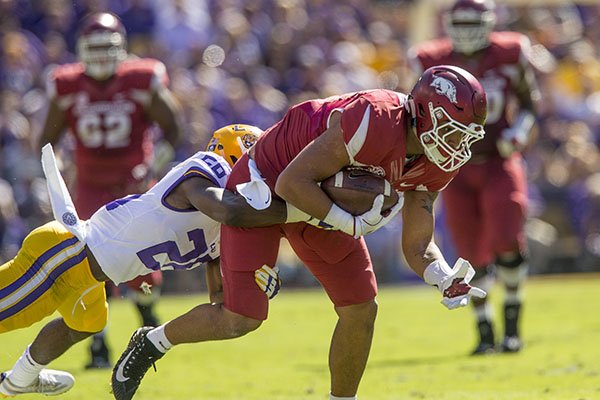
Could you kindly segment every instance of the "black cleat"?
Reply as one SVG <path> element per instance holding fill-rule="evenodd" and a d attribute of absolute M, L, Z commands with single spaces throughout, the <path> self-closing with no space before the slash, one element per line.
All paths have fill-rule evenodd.
<path fill-rule="evenodd" d="M 483 355 L 492 354 L 496 353 L 496 348 L 494 344 L 492 343 L 480 342 L 476 348 L 472 351 L 471 355 Z"/>
<path fill-rule="evenodd" d="M 503 352 L 510 353 L 514 353 L 518 352 L 522 349 L 523 345 L 522 341 L 521 340 L 518 336 L 505 336 L 501 344 L 501 351 Z"/>
<path fill-rule="evenodd" d="M 116 400 L 128 400 L 132 399 L 138 388 L 145 374 L 152 365 L 156 371 L 154 363 L 164 355 L 147 338 L 148 333 L 154 327 L 143 327 L 136 330 L 132 336 L 127 347 L 120 357 L 113 369 L 111 380 L 112 391 Z"/>
<path fill-rule="evenodd" d="M 477 355 L 492 354 L 496 352 L 494 334 L 493 327 L 491 322 L 487 320 L 482 320 L 478 322 L 477 326 L 480 338 L 478 346 L 473 350 L 472 355 Z"/>
<path fill-rule="evenodd" d="M 87 364 L 85 365 L 85 369 L 109 369 L 113 366 L 112 365 L 108 359 L 103 357 L 93 357 L 91 361 Z"/>
<path fill-rule="evenodd" d="M 92 343 L 90 347 L 91 361 L 85 365 L 85 369 L 108 369 L 112 367 L 110 360 L 110 350 L 107 345 L 105 338 L 104 332 L 100 332 L 102 333 L 95 334 L 92 339 Z"/>

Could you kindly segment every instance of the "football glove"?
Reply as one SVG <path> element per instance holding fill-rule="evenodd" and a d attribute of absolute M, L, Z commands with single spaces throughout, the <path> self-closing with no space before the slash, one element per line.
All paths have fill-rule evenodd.
<path fill-rule="evenodd" d="M 266 294 L 269 299 L 273 299 L 278 293 L 281 287 L 282 281 L 279 277 L 279 267 L 274 267 L 272 268 L 265 264 L 259 269 L 255 271 L 255 281 L 259 288 Z"/>
<path fill-rule="evenodd" d="M 366 235 L 375 231 L 382 227 L 395 217 L 401 209 L 403 205 L 403 196 L 399 196 L 398 202 L 389 210 L 382 214 L 385 197 L 382 193 L 376 197 L 370 210 L 358 216 L 354 216 L 343 210 L 334 203 L 323 222 L 356 238 Z"/>
<path fill-rule="evenodd" d="M 313 217 L 306 213 L 300 210 L 288 202 L 286 202 L 287 214 L 286 223 L 305 222 L 316 227 L 327 230 L 336 230 L 332 226 L 318 219 Z"/>
<path fill-rule="evenodd" d="M 443 297 L 441 303 L 449 309 L 453 309 L 466 306 L 469 302 L 471 297 L 485 298 L 487 294 L 484 290 L 469 285 L 469 284 L 475 273 L 469 262 L 460 257 L 451 269 L 446 262 L 436 261 L 429 265 L 424 273 L 424 278 L 427 283 L 437 287 L 441 292 Z"/>
<path fill-rule="evenodd" d="M 514 124 L 509 128 L 504 129 L 497 141 L 497 149 L 502 158 L 506 158 L 510 156 L 515 152 L 519 152 L 523 151 L 527 144 L 529 139 L 529 133 L 535 122 L 535 117 L 528 111 L 525 110 L 520 112 Z"/>

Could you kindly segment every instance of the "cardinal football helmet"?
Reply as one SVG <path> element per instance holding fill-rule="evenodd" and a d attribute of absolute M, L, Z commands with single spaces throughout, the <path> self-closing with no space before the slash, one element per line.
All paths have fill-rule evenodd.
<path fill-rule="evenodd" d="M 458 0 L 448 12 L 444 16 L 444 23 L 448 34 L 452 41 L 454 49 L 457 52 L 469 55 L 488 46 L 489 44 L 489 36 L 493 29 L 496 21 L 495 6 L 493 0 Z"/>
<path fill-rule="evenodd" d="M 239 124 L 234 124 L 223 127 L 214 132 L 206 148 L 207 151 L 213 152 L 223 157 L 231 166 L 245 153 L 246 153 L 263 133 L 261 129 L 254 126 Z"/>
<path fill-rule="evenodd" d="M 444 171 L 454 171 L 467 162 L 471 156 L 471 145 L 484 137 L 484 125 L 487 114 L 487 102 L 484 90 L 478 80 L 466 70 L 453 66 L 442 65 L 429 68 L 422 75 L 411 91 L 408 102 L 409 109 L 413 117 L 416 134 L 428 159 Z"/>
<path fill-rule="evenodd" d="M 110 13 L 102 12 L 89 15 L 83 19 L 78 35 L 77 46 L 77 53 L 79 60 L 85 65 L 85 73 L 91 77 L 98 80 L 106 80 L 114 74 L 119 63 L 127 57 L 126 44 L 126 32 L 124 27 L 120 20 L 114 15 Z"/>

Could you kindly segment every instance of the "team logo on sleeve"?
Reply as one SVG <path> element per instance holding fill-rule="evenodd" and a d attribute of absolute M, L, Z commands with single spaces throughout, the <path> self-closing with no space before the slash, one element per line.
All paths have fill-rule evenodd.
<path fill-rule="evenodd" d="M 69 226 L 73 226 L 77 224 L 77 217 L 71 212 L 67 212 L 62 215 L 62 219 L 65 224 Z"/>
<path fill-rule="evenodd" d="M 442 95 L 446 96 L 452 103 L 458 103 L 456 98 L 457 92 L 456 88 L 452 82 L 445 78 L 438 76 L 432 80 L 430 86 L 435 88 L 436 93 Z"/>

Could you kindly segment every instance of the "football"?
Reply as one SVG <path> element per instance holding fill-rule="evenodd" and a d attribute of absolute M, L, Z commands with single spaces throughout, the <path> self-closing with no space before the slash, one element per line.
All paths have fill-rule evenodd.
<path fill-rule="evenodd" d="M 372 206 L 375 197 L 380 194 L 384 194 L 385 198 L 383 210 L 385 211 L 391 208 L 398 200 L 398 194 L 384 178 L 367 170 L 358 168 L 345 168 L 334 175 L 326 179 L 321 182 L 321 188 L 333 201 L 338 206 L 353 215 L 359 215 L 369 210 Z"/>

